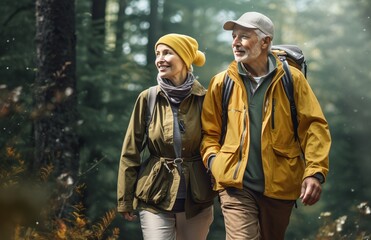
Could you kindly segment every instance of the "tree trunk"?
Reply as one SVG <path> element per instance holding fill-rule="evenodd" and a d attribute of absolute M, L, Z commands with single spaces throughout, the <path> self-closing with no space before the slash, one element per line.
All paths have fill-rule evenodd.
<path fill-rule="evenodd" d="M 36 0 L 36 39 L 37 61 L 38 70 L 35 82 L 35 90 L 34 97 L 35 105 L 34 118 L 35 158 L 33 166 L 34 171 L 47 164 L 53 164 L 57 176 L 63 173 L 68 173 L 76 177 L 79 166 L 79 151 L 78 138 L 76 133 L 77 111 L 77 103 L 76 80 L 75 72 L 76 66 L 76 56 L 75 47 L 76 43 L 75 28 L 75 9 L 74 0 Z"/>
<path fill-rule="evenodd" d="M 125 14 L 125 10 L 127 6 L 127 0 L 119 0 L 118 3 L 119 3 L 119 7 L 117 19 L 116 24 L 116 33 L 115 52 L 115 56 L 119 58 L 120 57 L 122 56 L 123 52 L 123 45 L 122 47 L 124 40 L 124 32 Z"/>
<path fill-rule="evenodd" d="M 159 32 L 160 28 L 159 26 L 158 9 L 158 0 L 151 0 L 150 3 L 150 11 L 149 20 L 150 26 L 148 30 L 148 40 L 146 57 L 147 59 L 147 66 L 153 66 L 154 60 L 155 62 L 154 46 L 159 36 Z"/>
<path fill-rule="evenodd" d="M 105 24 L 106 8 L 106 4 L 107 0 L 92 0 L 92 34 L 93 38 L 91 42 L 90 41 L 91 46 L 89 47 L 89 51 L 91 55 L 89 62 L 91 66 L 93 68 L 99 64 L 103 55 L 105 43 Z"/>

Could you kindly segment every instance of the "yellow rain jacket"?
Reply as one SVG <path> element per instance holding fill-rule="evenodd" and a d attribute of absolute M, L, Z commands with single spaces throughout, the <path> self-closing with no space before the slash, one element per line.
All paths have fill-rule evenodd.
<path fill-rule="evenodd" d="M 283 66 L 280 60 L 276 58 L 277 69 L 265 94 L 261 137 L 261 153 L 265 184 L 264 195 L 272 198 L 290 200 L 296 200 L 300 194 L 302 179 L 320 172 L 325 178 L 329 168 L 328 156 L 330 151 L 331 139 L 328 124 L 324 116 L 319 103 L 303 74 L 296 68 L 290 67 L 292 75 L 294 88 L 294 97 L 297 109 L 299 142 L 295 141 L 290 112 L 290 105 L 284 90 L 281 78 L 284 74 Z M 213 190 L 221 190 L 228 187 L 243 188 L 243 177 L 248 161 L 250 141 L 248 107 L 248 98 L 246 89 L 237 69 L 237 62 L 233 61 L 226 70 L 213 77 L 204 100 L 202 116 L 202 124 L 204 136 L 201 145 L 201 153 L 206 167 L 211 156 L 216 155 L 210 168 L 216 182 Z M 235 82 L 228 105 L 228 114 L 227 129 L 224 143 L 221 147 L 219 143 L 222 126 L 222 90 L 225 73 Z M 303 149 L 305 160 L 301 157 L 301 148 Z"/>

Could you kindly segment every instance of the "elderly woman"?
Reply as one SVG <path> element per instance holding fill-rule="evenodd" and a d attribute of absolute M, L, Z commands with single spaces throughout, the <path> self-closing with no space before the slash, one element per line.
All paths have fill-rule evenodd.
<path fill-rule="evenodd" d="M 144 90 L 139 96 L 135 104 L 123 144 L 118 177 L 118 210 L 126 220 L 131 221 L 137 219 L 134 210 L 139 210 L 140 221 L 144 239 L 178 239 L 201 240 L 206 239 L 213 219 L 213 199 L 216 193 L 212 191 L 210 178 L 201 160 L 200 151 L 200 143 L 202 138 L 200 116 L 203 98 L 207 90 L 194 78 L 192 64 L 199 66 L 205 65 L 205 54 L 198 50 L 198 43 L 194 38 L 179 34 L 167 34 L 159 39 L 155 45 L 156 58 L 155 63 L 158 70 L 155 104 L 148 128 L 146 122 L 150 90 Z M 143 144 L 146 140 L 150 156 L 146 160 L 141 160 L 141 152 Z"/>

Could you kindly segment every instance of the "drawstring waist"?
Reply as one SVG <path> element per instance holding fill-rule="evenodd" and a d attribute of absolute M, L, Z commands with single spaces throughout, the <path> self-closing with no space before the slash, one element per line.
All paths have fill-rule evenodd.
<path fill-rule="evenodd" d="M 172 172 L 175 168 L 178 169 L 179 173 L 183 173 L 182 164 L 184 162 L 188 162 L 201 161 L 201 156 L 199 155 L 197 156 L 196 156 L 188 158 L 173 158 L 163 157 L 153 156 L 154 159 L 157 159 L 164 164 L 164 166 L 169 170 L 167 171 Z"/>
<path fill-rule="evenodd" d="M 151 155 L 150 159 L 151 158 L 157 159 L 161 161 L 161 160 L 163 161 L 172 162 L 176 160 L 176 162 L 180 161 L 185 162 L 191 162 L 201 160 L 201 156 L 199 155 L 191 157 L 174 158 L 164 157 L 162 157 Z"/>

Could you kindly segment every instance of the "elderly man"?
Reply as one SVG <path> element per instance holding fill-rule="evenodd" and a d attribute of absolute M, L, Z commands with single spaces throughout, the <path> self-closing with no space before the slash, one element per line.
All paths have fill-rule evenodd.
<path fill-rule="evenodd" d="M 226 239 L 256 239 L 277 240 L 284 239 L 293 206 L 299 197 L 305 206 L 314 204 L 320 199 L 321 185 L 325 180 L 329 166 L 328 158 L 331 142 L 328 124 L 324 116 L 319 103 L 304 76 L 297 68 L 290 67 L 294 88 L 294 98 L 297 109 L 298 127 L 298 141 L 294 136 L 293 126 L 290 113 L 290 105 L 284 90 L 281 79 L 284 75 L 283 63 L 270 51 L 274 34 L 274 25 L 268 17 L 256 12 L 246 12 L 238 20 L 225 22 L 223 28 L 232 32 L 232 45 L 234 60 L 226 70 L 214 76 L 211 81 L 204 102 L 202 116 L 203 137 L 201 151 L 205 166 L 210 170 L 215 180 L 214 190 L 218 190 L 226 229 Z M 228 121 L 224 137 L 224 141 L 220 141 L 222 134 L 222 95 L 223 83 L 226 75 L 234 82 L 227 108 Z"/>

